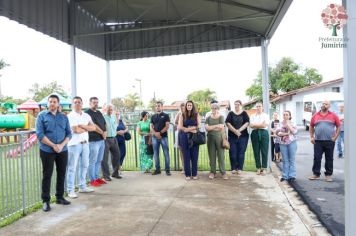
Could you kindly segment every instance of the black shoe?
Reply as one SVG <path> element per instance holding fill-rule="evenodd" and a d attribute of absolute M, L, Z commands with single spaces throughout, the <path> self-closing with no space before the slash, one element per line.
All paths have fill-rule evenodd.
<path fill-rule="evenodd" d="M 282 177 L 280 180 L 280 182 L 286 181 L 286 179 Z"/>
<path fill-rule="evenodd" d="M 50 203 L 48 202 L 43 202 L 43 206 L 42 210 L 45 212 L 47 212 L 51 210 Z"/>
<path fill-rule="evenodd" d="M 291 178 L 289 178 L 288 181 L 290 183 L 295 182 L 297 180 L 293 177 Z"/>
<path fill-rule="evenodd" d="M 113 180 L 109 177 L 104 177 L 104 180 L 107 181 L 111 181 Z"/>
<path fill-rule="evenodd" d="M 56 202 L 58 204 L 64 205 L 68 205 L 72 203 L 71 202 L 63 198 L 59 198 L 61 199 L 57 199 Z"/>
<path fill-rule="evenodd" d="M 343 158 L 343 156 L 344 155 L 340 154 L 339 153 L 338 158 Z"/>
<path fill-rule="evenodd" d="M 152 175 L 156 175 L 161 174 L 161 170 L 155 170 L 152 174 Z"/>
<path fill-rule="evenodd" d="M 112 177 L 117 179 L 121 179 L 122 177 L 121 176 L 117 174 L 113 174 Z"/>
<path fill-rule="evenodd" d="M 166 170 L 166 175 L 169 176 L 171 176 L 171 174 L 169 170 L 167 172 Z"/>

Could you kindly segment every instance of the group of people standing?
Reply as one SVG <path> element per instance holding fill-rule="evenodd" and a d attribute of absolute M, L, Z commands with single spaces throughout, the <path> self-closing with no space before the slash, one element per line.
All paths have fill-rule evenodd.
<path fill-rule="evenodd" d="M 50 186 L 54 165 L 56 163 L 57 178 L 56 195 L 56 204 L 70 205 L 70 202 L 64 198 L 64 192 L 65 180 L 68 196 L 71 198 L 77 198 L 78 196 L 75 191 L 75 176 L 78 176 L 79 192 L 84 193 L 94 192 L 94 188 L 87 186 L 86 179 L 88 173 L 91 185 L 97 187 L 110 181 L 114 178 L 121 179 L 120 172 L 126 152 L 124 135 L 128 130 L 126 126 L 120 118 L 120 113 L 114 114 L 113 106 L 109 104 L 103 107 L 103 115 L 98 109 L 98 98 L 94 97 L 90 98 L 90 108 L 85 112 L 82 111 L 83 102 L 81 97 L 74 97 L 72 103 L 73 109 L 67 116 L 59 111 L 59 97 L 56 95 L 50 95 L 48 99 L 48 109 L 39 113 L 36 123 L 36 132 L 40 145 L 40 155 L 43 167 L 42 193 L 43 207 L 43 211 L 50 211 Z M 111 173 L 108 165 L 109 153 L 111 153 L 112 172 Z M 99 177 L 100 171 L 102 169 L 103 179 Z"/>
<path fill-rule="evenodd" d="M 66 205 L 71 204 L 63 197 L 65 180 L 69 198 L 77 198 L 74 184 L 75 176 L 79 176 L 79 192 L 84 193 L 95 191 L 87 185 L 86 178 L 88 173 L 91 186 L 98 187 L 114 178 L 121 179 L 120 170 L 126 154 L 125 142 L 128 130 L 119 113 L 115 113 L 112 105 L 108 104 L 103 107 L 103 115 L 98 109 L 98 98 L 94 97 L 90 98 L 90 107 L 86 112 L 82 112 L 83 100 L 79 97 L 73 97 L 73 110 L 67 116 L 59 111 L 59 97 L 51 94 L 48 99 L 48 109 L 39 114 L 36 124 L 36 132 L 40 145 L 40 155 L 43 166 L 42 197 L 44 211 L 50 211 L 50 183 L 55 162 L 57 173 L 56 203 Z M 225 167 L 225 149 L 229 149 L 229 154 L 232 174 L 241 174 L 244 166 L 245 154 L 248 144 L 249 136 L 248 127 L 251 131 L 251 141 L 258 175 L 266 176 L 270 135 L 268 131 L 270 123 L 268 115 L 263 112 L 262 103 L 256 103 L 256 111 L 251 117 L 244 111 L 240 100 L 234 101 L 234 109 L 226 115 L 219 113 L 219 104 L 215 100 L 211 102 L 211 110 L 205 117 L 205 124 L 203 128 L 201 118 L 193 101 L 190 100 L 181 104 L 181 108 L 174 121 L 176 132 L 177 146 L 180 151 L 186 180 L 198 180 L 198 168 L 199 146 L 206 143 L 208 151 L 210 166 L 209 179 L 214 179 L 216 175 L 216 162 L 218 162 L 220 172 L 224 180 L 229 179 Z M 140 168 L 146 173 L 151 173 L 154 161 L 155 167 L 153 175 L 161 174 L 160 157 L 160 146 L 162 146 L 165 163 L 164 169 L 167 176 L 171 176 L 168 137 L 167 133 L 170 126 L 170 116 L 163 112 L 163 102 L 157 102 L 155 106 L 156 112 L 150 119 L 148 112 L 142 111 L 140 121 L 137 125 L 137 131 L 140 136 L 139 146 Z M 310 129 L 311 141 L 314 145 L 314 156 L 313 175 L 308 179 L 315 180 L 320 178 L 320 166 L 323 153 L 326 157 L 325 171 L 326 180 L 331 182 L 334 143 L 340 133 L 340 122 L 338 116 L 329 111 L 330 103 L 325 100 L 320 111 L 313 116 Z M 297 149 L 296 135 L 297 127 L 291 122 L 292 116 L 291 111 L 285 111 L 281 123 L 275 116 L 272 122 L 271 131 L 274 146 L 272 150 L 280 152 L 283 159 L 283 172 L 281 181 L 295 182 L 296 174 L 295 158 Z M 111 153 L 112 173 L 108 165 L 109 153 Z M 273 155 L 277 161 L 280 157 L 280 154 Z M 103 177 L 99 178 L 101 168 Z M 202 130 L 206 130 L 207 136 Z"/>

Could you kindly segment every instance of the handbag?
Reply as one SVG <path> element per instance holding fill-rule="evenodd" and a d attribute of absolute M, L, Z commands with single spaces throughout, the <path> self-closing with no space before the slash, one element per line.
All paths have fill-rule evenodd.
<path fill-rule="evenodd" d="M 226 135 L 225 130 L 222 130 L 221 134 L 222 138 L 222 144 L 221 142 L 222 148 L 229 150 L 230 148 L 230 144 L 227 139 Z"/>
<path fill-rule="evenodd" d="M 148 155 L 153 155 L 154 154 L 153 145 L 152 144 L 148 144 L 146 147 L 145 153 Z"/>
<path fill-rule="evenodd" d="M 125 132 L 124 134 L 124 138 L 126 142 L 127 141 L 131 140 L 131 134 L 129 132 Z"/>
<path fill-rule="evenodd" d="M 199 145 L 205 144 L 206 143 L 206 139 L 205 132 L 198 131 L 195 133 L 193 133 L 191 138 L 193 143 Z"/>

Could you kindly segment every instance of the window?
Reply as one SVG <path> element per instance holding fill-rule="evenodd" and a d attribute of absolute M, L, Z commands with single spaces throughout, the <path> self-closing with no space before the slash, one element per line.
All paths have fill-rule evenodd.
<path fill-rule="evenodd" d="M 339 94 L 340 90 L 340 87 L 332 87 L 332 92 L 338 92 Z"/>
<path fill-rule="evenodd" d="M 312 102 L 305 102 L 304 105 L 304 112 L 311 112 L 312 108 L 311 110 L 312 106 Z"/>

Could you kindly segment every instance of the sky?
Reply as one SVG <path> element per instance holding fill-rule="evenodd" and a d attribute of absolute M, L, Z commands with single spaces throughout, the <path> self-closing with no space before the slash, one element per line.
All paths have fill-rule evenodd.
<path fill-rule="evenodd" d="M 142 94 L 143 100 L 146 105 L 153 96 L 164 100 L 166 104 L 176 101 L 184 100 L 190 92 L 208 88 L 216 92 L 218 100 L 235 100 L 240 99 L 244 102 L 248 101 L 245 91 L 252 83 L 261 67 L 261 49 L 258 47 L 185 55 L 114 61 L 110 62 L 111 72 L 111 97 L 123 97 L 129 93 L 140 93 L 139 82 L 134 79 L 141 79 Z M 35 82 L 43 85 L 52 81 L 58 81 L 70 94 L 70 47 L 66 44 L 4 17 L 0 17 L 0 58 L 4 59 L 10 66 L 2 70 L 0 79 L 2 95 L 23 98 L 31 97 L 29 90 Z M 343 77 L 343 64 L 342 49 L 322 49 L 318 37 L 330 37 L 332 32 L 322 24 L 320 13 L 328 4 L 333 3 L 341 4 L 340 0 L 333 1 L 323 0 L 294 0 L 288 11 L 271 40 L 268 50 L 269 65 L 273 66 L 283 57 L 290 57 L 297 63 L 303 66 L 316 68 L 323 75 L 323 82 Z M 77 50 L 77 94 L 87 101 L 92 96 L 97 96 L 101 101 L 106 102 L 106 62 L 87 53 Z"/>

